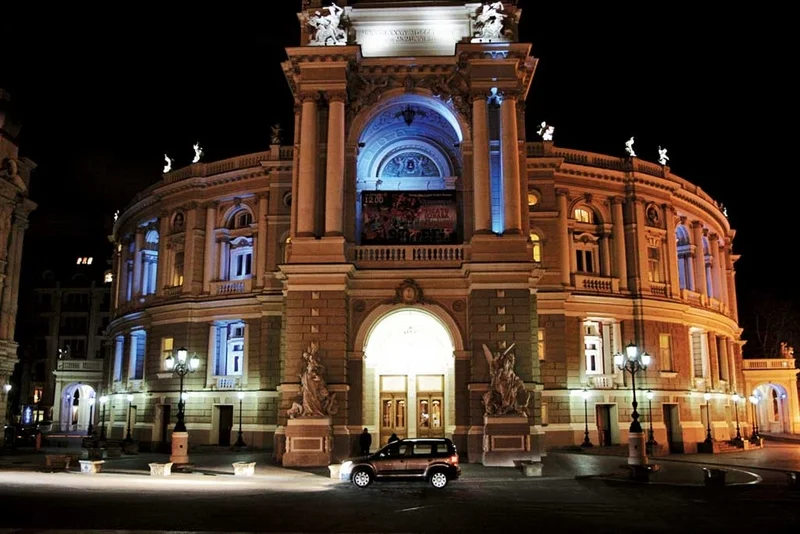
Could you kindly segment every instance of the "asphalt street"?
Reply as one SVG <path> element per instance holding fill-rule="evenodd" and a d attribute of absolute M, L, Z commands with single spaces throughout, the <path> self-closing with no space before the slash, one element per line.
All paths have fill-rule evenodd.
<path fill-rule="evenodd" d="M 0 470 L 1 532 L 67 532 L 147 531 L 214 532 L 509 532 L 553 526 L 562 532 L 728 532 L 734 529 L 796 527 L 800 524 L 800 490 L 789 488 L 781 468 L 743 466 L 729 471 L 729 487 L 709 488 L 702 486 L 702 469 L 695 456 L 688 461 L 664 460 L 661 480 L 651 484 L 635 484 L 620 476 L 624 459 L 591 455 L 551 453 L 545 460 L 544 478 L 522 478 L 517 471 L 466 466 L 464 476 L 441 491 L 419 482 L 376 483 L 364 490 L 334 481 L 318 473 L 264 467 L 253 477 L 238 477 L 219 471 L 155 478 L 133 471 L 86 475 L 74 472 L 43 473 L 39 470 Z M 793 445 L 769 452 L 779 461 L 800 451 L 800 447 Z M 754 456 L 732 459 L 744 463 L 766 462 Z"/>

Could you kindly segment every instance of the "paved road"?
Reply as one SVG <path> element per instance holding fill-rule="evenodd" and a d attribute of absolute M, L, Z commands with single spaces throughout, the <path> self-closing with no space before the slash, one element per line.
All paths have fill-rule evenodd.
<path fill-rule="evenodd" d="M 168 478 L 153 478 L 139 474 L 105 474 L 90 476 L 77 473 L 42 473 L 34 471 L 0 471 L 0 502 L 5 513 L 0 516 L 0 532 L 40 532 L 44 529 L 73 529 L 80 533 L 106 530 L 228 532 L 511 532 L 555 525 L 561 532 L 674 532 L 678 530 L 697 532 L 725 532 L 769 525 L 770 529 L 800 525 L 800 491 L 787 488 L 782 472 L 746 468 L 763 479 L 760 484 L 746 484 L 753 476 L 738 471 L 731 476 L 744 484 L 714 490 L 700 486 L 652 484 L 644 485 L 604 478 L 573 478 L 620 471 L 621 458 L 570 454 L 550 454 L 545 462 L 545 478 L 537 479 L 520 477 L 517 471 L 465 466 L 465 477 L 440 491 L 421 483 L 380 483 L 363 490 L 312 473 L 264 467 L 252 479 L 226 475 L 181 474 Z M 666 482 L 698 484 L 703 478 L 699 465 L 666 460 L 663 464 Z"/>

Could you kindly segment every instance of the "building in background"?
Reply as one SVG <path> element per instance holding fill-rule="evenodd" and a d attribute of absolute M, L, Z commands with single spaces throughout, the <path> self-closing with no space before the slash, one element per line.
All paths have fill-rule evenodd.
<path fill-rule="evenodd" d="M 663 451 L 694 452 L 708 431 L 720 442 L 735 436 L 734 393 L 744 394 L 734 271 L 733 231 L 721 206 L 699 187 L 672 173 L 666 163 L 642 160 L 620 139 L 620 157 L 557 147 L 551 129 L 527 133 L 522 116 L 537 61 L 515 34 L 521 12 L 514 4 L 490 5 L 398 1 L 381 3 L 347 2 L 344 11 L 322 10 L 337 32 L 314 17 L 319 3 L 301 15 L 301 46 L 288 49 L 284 71 L 295 98 L 294 139 L 286 141 L 275 126 L 270 150 L 173 170 L 133 200 L 116 221 L 111 359 L 105 374 L 112 396 L 109 422 L 113 437 L 122 438 L 129 423 L 137 440 L 157 446 L 169 442 L 178 402 L 179 382 L 165 362 L 181 346 L 200 357 L 200 369 L 186 378 L 186 422 L 193 443 L 230 445 L 239 390 L 244 393 L 243 427 L 247 444 L 274 449 L 283 460 L 300 451 L 342 458 L 352 454 L 355 437 L 366 427 L 381 445 L 391 436 L 450 436 L 471 461 L 481 462 L 487 450 L 521 447 L 540 455 L 547 446 L 581 444 L 586 428 L 599 446 L 626 443 L 631 415 L 631 379 L 614 365 L 614 356 L 631 343 L 654 358 L 640 380 L 640 413 Z M 522 432 L 511 441 L 491 436 L 482 400 L 494 383 L 484 346 L 491 354 L 511 350 L 529 399 Z M 325 432 L 314 431 L 296 406 L 313 366 L 337 401 L 320 415 Z M 651 410 L 643 410 L 645 390 L 652 391 Z M 292 437 L 292 426 L 307 425 Z"/>
<path fill-rule="evenodd" d="M 10 95 L 0 87 L 0 413 L 6 421 L 8 417 L 8 402 L 12 388 L 11 376 L 18 359 L 15 335 L 24 233 L 28 225 L 28 217 L 37 206 L 29 199 L 28 192 L 31 172 L 36 166 L 34 162 L 19 155 L 19 146 L 17 140 L 21 127 L 12 107 Z"/>

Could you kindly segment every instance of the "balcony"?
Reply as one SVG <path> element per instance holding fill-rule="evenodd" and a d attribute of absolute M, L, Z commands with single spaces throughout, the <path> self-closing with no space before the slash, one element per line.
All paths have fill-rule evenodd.
<path fill-rule="evenodd" d="M 469 247 L 464 245 L 389 245 L 385 246 L 360 246 L 352 247 L 349 252 L 349 260 L 364 268 L 397 267 L 458 267 L 464 262 L 469 260 Z"/>
<path fill-rule="evenodd" d="M 594 275 L 573 273 L 572 278 L 573 286 L 579 291 L 589 291 L 603 293 L 619 293 L 619 279 Z"/>
<path fill-rule="evenodd" d="M 163 298 L 168 299 L 178 298 L 181 294 L 183 288 L 182 284 L 178 286 L 166 287 L 163 291 Z"/>
<path fill-rule="evenodd" d="M 127 390 L 129 393 L 144 392 L 144 379 L 128 379 L 127 383 L 128 387 Z"/>
<path fill-rule="evenodd" d="M 594 389 L 614 389 L 614 379 L 613 375 L 588 375 L 588 380 L 589 386 Z"/>
<path fill-rule="evenodd" d="M 779 359 L 745 359 L 742 361 L 743 365 L 742 370 L 783 370 L 787 369 L 792 370 L 796 369 L 795 358 L 781 358 Z"/>
<path fill-rule="evenodd" d="M 244 279 L 242 280 L 233 280 L 215 281 L 210 283 L 210 291 L 211 295 L 219 295 L 219 296 L 240 294 L 245 293 L 250 293 L 252 289 L 252 279 Z"/>
<path fill-rule="evenodd" d="M 88 372 L 101 372 L 103 369 L 103 360 L 59 360 L 57 366 L 57 371 Z"/>
<path fill-rule="evenodd" d="M 218 390 L 235 390 L 241 377 L 235 376 L 214 376 L 213 379 L 215 388 Z"/>
<path fill-rule="evenodd" d="M 682 300 L 686 301 L 690 304 L 695 306 L 704 307 L 707 303 L 707 297 L 699 293 L 694 292 L 686 289 L 681 289 L 681 296 Z"/>
<path fill-rule="evenodd" d="M 661 297 L 668 297 L 667 290 L 667 285 L 664 283 L 650 282 L 650 290 L 653 295 Z"/>

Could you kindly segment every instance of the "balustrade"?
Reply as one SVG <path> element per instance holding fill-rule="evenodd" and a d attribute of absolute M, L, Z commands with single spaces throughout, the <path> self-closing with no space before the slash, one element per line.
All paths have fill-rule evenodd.
<path fill-rule="evenodd" d="M 745 359 L 742 361 L 743 365 L 743 370 L 763 370 L 786 369 L 796 369 L 795 358 L 782 358 L 780 359 Z"/>
<path fill-rule="evenodd" d="M 353 247 L 350 252 L 350 260 L 359 263 L 389 263 L 402 262 L 416 264 L 424 263 L 425 264 L 438 262 L 445 263 L 459 263 L 468 260 L 467 246 L 461 245 L 388 245 L 386 246 L 361 246 Z"/>
<path fill-rule="evenodd" d="M 610 293 L 619 293 L 619 279 L 594 275 L 578 274 L 577 273 L 572 275 L 574 287 L 580 291 L 588 291 Z"/>

